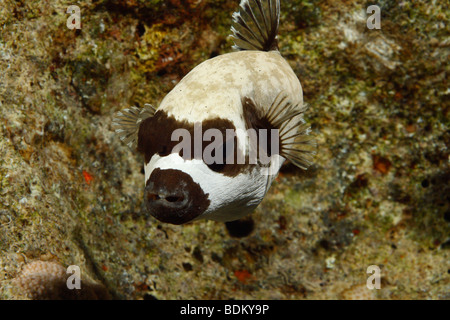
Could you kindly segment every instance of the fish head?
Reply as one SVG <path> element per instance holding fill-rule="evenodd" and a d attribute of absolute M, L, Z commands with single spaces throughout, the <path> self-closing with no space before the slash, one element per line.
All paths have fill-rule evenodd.
<path fill-rule="evenodd" d="M 234 124 L 226 120 L 220 119 L 198 123 L 180 122 L 162 112 L 157 112 L 154 117 L 144 120 L 139 131 L 138 148 L 145 156 L 145 180 L 144 205 L 146 213 L 163 222 L 175 224 L 181 224 L 200 219 L 207 219 L 219 221 L 230 221 L 238 219 L 252 212 L 265 196 L 266 192 L 284 159 L 280 157 L 272 159 L 271 163 L 279 163 L 270 170 L 259 161 L 250 162 L 249 153 L 254 144 L 250 142 L 245 132 L 237 130 Z"/>

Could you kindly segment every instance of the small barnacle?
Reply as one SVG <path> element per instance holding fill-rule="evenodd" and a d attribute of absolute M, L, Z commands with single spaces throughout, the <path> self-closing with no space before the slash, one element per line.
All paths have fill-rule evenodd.
<path fill-rule="evenodd" d="M 18 295 L 33 300 L 99 300 L 110 299 L 110 295 L 104 286 L 87 279 L 81 278 L 81 289 L 69 289 L 66 282 L 72 273 L 67 273 L 67 269 L 57 262 L 45 261 L 36 260 L 25 265 L 18 277 L 12 279 L 12 284 Z"/>

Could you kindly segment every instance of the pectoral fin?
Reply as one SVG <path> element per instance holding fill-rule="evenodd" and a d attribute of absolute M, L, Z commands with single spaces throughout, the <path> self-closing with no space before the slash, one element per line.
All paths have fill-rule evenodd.
<path fill-rule="evenodd" d="M 153 106 L 149 104 L 145 104 L 145 108 L 139 108 L 134 106 L 117 112 L 114 117 L 112 122 L 112 126 L 115 131 L 119 136 L 122 141 L 131 148 L 134 149 L 137 147 L 137 142 L 139 127 L 140 123 L 144 120 L 148 118 L 153 116 L 156 110 Z"/>
<path fill-rule="evenodd" d="M 264 109 L 257 106 L 253 100 L 247 97 L 242 100 L 243 108 L 247 129 L 252 128 L 258 132 L 258 129 L 278 129 L 279 141 L 279 155 L 287 159 L 297 166 L 306 170 L 313 162 L 317 146 L 314 137 L 310 135 L 310 126 L 303 118 L 303 114 L 307 109 L 307 107 L 292 103 L 289 98 L 284 92 L 280 92 L 277 96 L 268 110 L 264 115 L 259 111 Z M 278 149 L 269 146 L 268 150 L 274 150 Z"/>

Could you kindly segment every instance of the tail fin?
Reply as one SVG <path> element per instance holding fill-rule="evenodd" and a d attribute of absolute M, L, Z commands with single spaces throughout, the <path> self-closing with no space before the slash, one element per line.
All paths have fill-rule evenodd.
<path fill-rule="evenodd" d="M 233 40 L 235 44 L 234 48 L 240 50 L 254 50 L 265 51 L 278 50 L 278 42 L 277 37 L 279 25 L 280 13 L 280 0 L 241 0 L 240 7 L 240 11 L 233 14 L 233 25 L 231 28 Z"/>

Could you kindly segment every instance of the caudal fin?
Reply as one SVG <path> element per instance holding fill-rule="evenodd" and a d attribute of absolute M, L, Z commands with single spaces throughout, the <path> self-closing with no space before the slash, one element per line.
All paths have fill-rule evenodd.
<path fill-rule="evenodd" d="M 233 24 L 231 28 L 233 41 L 235 42 L 234 48 L 240 50 L 254 50 L 265 51 L 278 50 L 278 42 L 277 38 L 280 16 L 280 0 L 242 0 L 240 4 L 240 11 L 233 14 Z"/>

